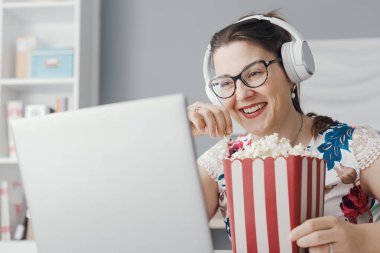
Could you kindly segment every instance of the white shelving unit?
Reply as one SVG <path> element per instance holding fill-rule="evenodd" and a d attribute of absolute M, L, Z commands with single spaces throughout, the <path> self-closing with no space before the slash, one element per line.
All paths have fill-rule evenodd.
<path fill-rule="evenodd" d="M 8 151 L 8 133 L 6 109 L 6 102 L 12 100 L 21 100 L 24 104 L 45 104 L 54 108 L 56 97 L 69 97 L 69 110 L 74 110 L 84 107 L 98 105 L 99 77 L 99 62 L 100 0 L 0 0 L 0 180 L 12 180 L 19 178 L 17 158 L 9 158 Z M 72 78 L 16 79 L 16 39 L 20 36 L 35 36 L 39 44 L 46 48 L 72 48 L 74 52 L 74 73 Z M 33 242 L 12 241 L 8 242 L 0 241 L 0 252 L 37 252 Z"/>

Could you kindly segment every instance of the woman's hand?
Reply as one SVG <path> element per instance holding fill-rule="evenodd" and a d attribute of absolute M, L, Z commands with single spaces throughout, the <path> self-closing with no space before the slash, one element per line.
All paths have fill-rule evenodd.
<path fill-rule="evenodd" d="M 220 106 L 213 105 L 208 103 L 197 102 L 187 107 L 189 120 L 191 124 L 191 127 L 193 136 L 198 136 L 207 134 L 213 137 L 223 137 L 226 133 L 231 135 L 232 131 L 232 123 L 230 115 L 224 107 Z"/>
<path fill-rule="evenodd" d="M 366 234 L 360 225 L 355 225 L 332 216 L 325 217 L 321 217 L 308 220 L 299 226 L 293 229 L 289 237 L 293 241 L 297 241 L 297 245 L 304 248 L 309 248 L 309 253 L 327 253 L 329 252 L 338 253 L 342 252 L 347 253 L 367 252 L 363 250 L 363 248 Z"/>

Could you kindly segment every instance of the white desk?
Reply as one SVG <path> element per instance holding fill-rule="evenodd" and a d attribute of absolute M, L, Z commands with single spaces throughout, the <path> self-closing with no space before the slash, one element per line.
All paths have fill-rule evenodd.
<path fill-rule="evenodd" d="M 1 242 L 0 245 L 0 252 L 3 253 L 37 253 L 37 249 L 35 243 L 32 241 L 21 241 L 19 242 Z M 228 250 L 216 250 L 215 253 L 232 253 L 232 251 Z"/>

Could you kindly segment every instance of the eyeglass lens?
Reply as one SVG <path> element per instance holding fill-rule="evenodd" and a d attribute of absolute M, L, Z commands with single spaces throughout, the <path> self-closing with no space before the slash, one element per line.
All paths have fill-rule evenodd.
<path fill-rule="evenodd" d="M 253 88 L 257 87 L 261 85 L 266 81 L 267 75 L 267 68 L 263 62 L 257 62 L 246 67 L 241 74 L 241 79 L 246 86 Z M 213 90 L 217 96 L 223 98 L 227 98 L 233 95 L 235 91 L 236 87 L 235 82 L 240 77 L 238 76 L 234 78 L 227 76 L 221 76 L 223 77 L 218 77 L 210 81 L 210 85 Z"/>

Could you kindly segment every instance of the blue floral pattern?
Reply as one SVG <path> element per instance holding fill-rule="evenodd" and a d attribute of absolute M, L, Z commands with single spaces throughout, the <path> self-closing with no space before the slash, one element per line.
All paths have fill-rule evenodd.
<path fill-rule="evenodd" d="M 217 177 L 217 181 L 218 183 L 219 189 L 225 190 L 226 188 L 225 184 L 225 180 L 224 173 L 222 173 Z"/>
<path fill-rule="evenodd" d="M 345 124 L 340 123 L 328 129 L 325 135 L 325 142 L 318 146 L 318 151 L 323 154 L 323 159 L 327 160 L 327 169 L 330 170 L 334 167 L 336 162 L 339 163 L 342 159 L 342 154 L 341 149 L 348 150 L 346 151 L 350 152 L 349 145 L 349 140 L 352 140 L 352 136 L 355 129 Z M 319 133 L 322 134 L 324 133 Z"/>
<path fill-rule="evenodd" d="M 226 231 L 229 238 L 231 239 L 231 234 L 230 230 L 229 217 L 227 216 L 224 220 Z"/>

